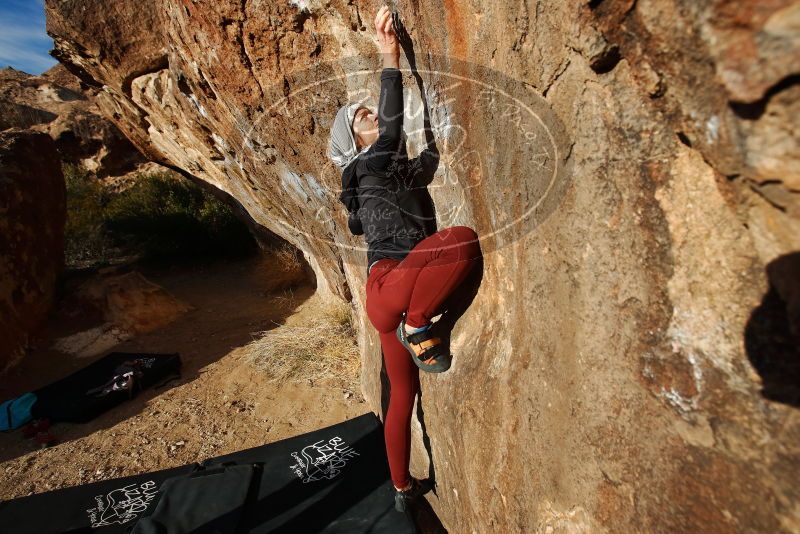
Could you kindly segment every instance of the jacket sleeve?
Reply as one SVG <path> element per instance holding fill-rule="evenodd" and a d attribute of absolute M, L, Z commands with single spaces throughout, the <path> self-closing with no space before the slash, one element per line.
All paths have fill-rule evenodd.
<path fill-rule="evenodd" d="M 367 151 L 364 158 L 365 164 L 370 171 L 384 171 L 393 160 L 397 152 L 403 126 L 403 95 L 402 74 L 399 69 L 390 67 L 382 69 L 381 76 L 381 90 L 378 109 L 379 137 Z"/>
<path fill-rule="evenodd" d="M 410 172 L 412 176 L 415 187 L 426 187 L 432 183 L 435 173 L 438 168 L 440 157 L 439 153 L 434 144 L 433 146 L 428 146 L 415 158 L 409 161 Z"/>

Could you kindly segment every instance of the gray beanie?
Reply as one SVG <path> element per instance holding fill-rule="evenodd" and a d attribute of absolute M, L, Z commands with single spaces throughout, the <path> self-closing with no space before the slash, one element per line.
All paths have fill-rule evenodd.
<path fill-rule="evenodd" d="M 352 128 L 354 117 L 357 110 L 363 105 L 360 101 L 342 106 L 337 112 L 331 128 L 328 149 L 328 155 L 333 162 L 343 171 L 360 153 L 357 149 L 357 147 Z M 364 147 L 361 152 L 365 151 L 369 147 Z"/>

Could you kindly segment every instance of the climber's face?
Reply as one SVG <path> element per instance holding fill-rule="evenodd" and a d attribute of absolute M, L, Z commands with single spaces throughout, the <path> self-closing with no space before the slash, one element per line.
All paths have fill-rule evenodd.
<path fill-rule="evenodd" d="M 378 115 L 365 107 L 361 107 L 357 111 L 354 118 L 353 127 L 354 136 L 359 150 L 365 146 L 369 146 L 376 141 L 379 135 Z"/>

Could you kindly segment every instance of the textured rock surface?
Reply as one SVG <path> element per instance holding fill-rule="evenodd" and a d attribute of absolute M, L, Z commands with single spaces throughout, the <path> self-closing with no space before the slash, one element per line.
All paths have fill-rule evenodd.
<path fill-rule="evenodd" d="M 485 258 L 478 294 L 451 334 L 455 367 L 441 376 L 426 376 L 415 428 L 413 472 L 435 474 L 439 488 L 429 501 L 451 532 L 608 531 L 797 531 L 800 439 L 798 344 L 800 217 L 797 114 L 800 89 L 799 3 L 786 1 L 595 0 L 588 2 L 477 3 L 445 0 L 396 3 L 413 42 L 443 160 L 431 190 L 441 227 L 468 223 L 481 237 Z M 370 24 L 378 2 L 308 1 L 301 2 L 152 0 L 136 3 L 47 0 L 48 30 L 55 38 L 59 59 L 99 91 L 100 107 L 147 156 L 182 169 L 232 195 L 255 220 L 301 249 L 316 273 L 319 290 L 329 298 L 353 298 L 361 329 L 365 396 L 380 411 L 380 354 L 376 337 L 363 312 L 366 255 L 348 233 L 342 206 L 335 201 L 339 175 L 324 156 L 328 129 L 336 107 L 350 98 L 377 97 L 377 69 L 361 77 L 356 71 L 378 67 Z M 469 80 L 484 81 L 513 100 L 538 103 L 527 116 L 541 119 L 537 130 L 522 131 L 525 123 Z M 542 191 L 542 177 L 559 163 L 563 172 L 557 196 Z M 410 108 L 420 102 L 420 90 L 410 74 L 405 85 Z M 408 116 L 407 132 L 421 125 L 420 116 Z M 410 134 L 412 152 L 420 149 L 421 136 Z"/>
<path fill-rule="evenodd" d="M 3 135 L 0 170 L 3 174 L 0 219 L 2 227 L 2 288 L 3 299 L 0 332 L 0 370 L 23 353 L 29 334 L 47 314 L 51 305 L 57 276 L 63 265 L 65 204 L 64 181 L 61 169 L 61 162 L 79 164 L 101 177 L 123 180 L 132 173 L 159 168 L 156 164 L 147 162 L 140 153 L 114 125 L 100 114 L 91 97 L 86 95 L 78 79 L 59 64 L 41 76 L 35 76 L 10 68 L 0 69 L 0 131 Z M 47 142 L 47 135 L 55 142 Z"/>
<path fill-rule="evenodd" d="M 46 134 L 15 130 L 0 132 L 0 371 L 23 355 L 28 340 L 27 336 L 45 318 L 51 307 L 57 277 L 63 267 L 64 228 L 66 213 L 64 180 L 54 143 Z"/>
<path fill-rule="evenodd" d="M 81 358 L 95 356 L 111 349 L 120 342 L 165 326 L 193 308 L 173 296 L 162 287 L 149 281 L 136 270 L 123 274 L 115 274 L 103 273 L 81 284 L 70 298 L 86 309 L 96 310 L 103 318 L 105 322 L 101 325 L 57 340 L 53 347 L 60 351 L 77 356 Z"/>
<path fill-rule="evenodd" d="M 55 140 L 59 156 L 63 162 L 82 165 L 102 178 L 112 177 L 117 178 L 141 171 L 154 170 L 159 166 L 146 161 L 142 155 L 112 123 L 102 116 L 93 101 L 91 88 L 81 86 L 79 80 L 61 65 L 57 65 L 40 76 L 34 76 L 9 68 L 0 69 L 0 130 L 11 128 L 24 128 L 47 133 Z"/>

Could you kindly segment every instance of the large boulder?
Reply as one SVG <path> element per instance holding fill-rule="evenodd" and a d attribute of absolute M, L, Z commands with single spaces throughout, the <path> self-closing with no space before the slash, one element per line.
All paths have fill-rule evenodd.
<path fill-rule="evenodd" d="M 405 76 L 410 153 L 422 148 L 423 94 L 442 158 L 430 190 L 440 228 L 463 223 L 476 229 L 485 255 L 476 295 L 450 335 L 456 363 L 446 374 L 422 377 L 423 392 L 414 425 L 413 472 L 436 475 L 437 492 L 428 499 L 450 532 L 606 531 L 797 531 L 800 436 L 797 336 L 800 230 L 798 110 L 798 4 L 787 0 L 730 2 L 595 0 L 588 2 L 477 3 L 450 0 L 397 3 L 413 46 L 401 60 L 419 71 Z M 380 353 L 377 336 L 363 313 L 366 260 L 362 239 L 349 236 L 343 207 L 338 202 L 339 173 L 324 156 L 329 128 L 337 106 L 355 98 L 377 100 L 379 64 L 370 24 L 378 5 L 345 1 L 146 1 L 47 0 L 48 30 L 55 40 L 57 57 L 86 84 L 98 88 L 99 108 L 150 158 L 176 167 L 232 195 L 257 222 L 304 251 L 324 297 L 354 301 L 362 349 L 364 394 L 376 411 L 381 411 Z"/>
<path fill-rule="evenodd" d="M 147 161 L 115 125 L 100 114 L 94 101 L 93 93 L 97 90 L 83 84 L 60 63 L 37 77 L 9 67 L 0 69 L 0 130 L 19 128 L 48 133 L 54 140 L 62 162 L 79 165 L 93 172 L 101 179 L 108 178 L 124 181 L 138 172 L 158 170 L 158 165 Z"/>
<path fill-rule="evenodd" d="M 98 313 L 103 317 L 103 324 L 57 339 L 52 347 L 62 352 L 84 358 L 95 356 L 107 351 L 119 343 L 167 325 L 193 307 L 173 296 L 162 287 L 149 281 L 136 270 L 122 274 L 112 273 L 101 273 L 81 284 L 68 298 L 72 306 L 87 314 Z"/>
<path fill-rule="evenodd" d="M 28 336 L 46 317 L 52 305 L 58 276 L 63 268 L 64 231 L 66 214 L 66 196 L 64 180 L 54 142 L 47 134 L 12 129 L 0 133 L 0 372 L 14 363 L 23 355 L 28 343 Z"/>

